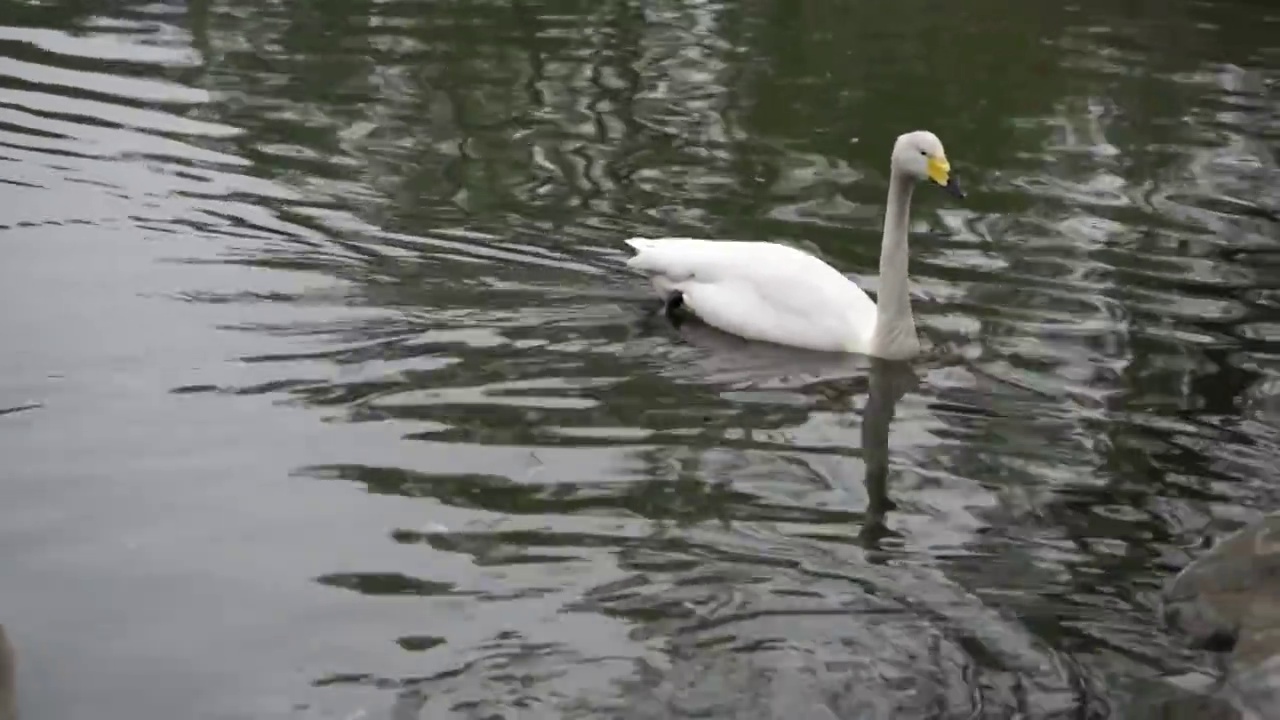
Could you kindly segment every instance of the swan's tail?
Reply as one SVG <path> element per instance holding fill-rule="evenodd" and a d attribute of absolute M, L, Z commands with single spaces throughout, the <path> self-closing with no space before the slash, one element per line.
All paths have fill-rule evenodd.
<path fill-rule="evenodd" d="M 656 262 L 658 254 L 654 252 L 662 242 L 664 238 L 632 237 L 623 241 L 634 250 L 636 254 L 627 260 L 627 265 L 634 269 L 650 273 L 662 271 L 662 262 Z"/>
<path fill-rule="evenodd" d="M 662 238 L 656 238 L 640 237 L 638 236 L 625 239 L 624 242 L 632 248 L 638 253 L 640 253 L 653 248 L 655 243 L 660 242 Z"/>
<path fill-rule="evenodd" d="M 628 267 L 647 276 L 658 296 L 666 299 L 678 291 L 674 280 L 669 275 L 673 270 L 671 263 L 673 259 L 661 251 L 661 245 L 666 238 L 631 237 L 624 240 L 626 244 L 635 250 L 636 254 L 625 262 Z"/>

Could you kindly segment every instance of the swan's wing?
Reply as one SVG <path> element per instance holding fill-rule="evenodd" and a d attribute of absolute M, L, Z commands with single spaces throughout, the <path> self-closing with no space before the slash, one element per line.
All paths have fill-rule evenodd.
<path fill-rule="evenodd" d="M 705 279 L 744 272 L 768 257 L 801 252 L 775 243 L 710 240 L 678 237 L 658 238 L 636 238 L 625 240 L 637 253 L 627 261 L 627 266 L 653 276 L 659 276 L 677 283 L 698 274 Z"/>
<path fill-rule="evenodd" d="M 629 267 L 653 276 L 659 276 L 676 283 L 692 279 L 707 282 L 731 279 L 750 279 L 761 284 L 785 285 L 804 277 L 824 281 L 828 288 L 843 289 L 848 286 L 865 298 L 864 294 L 832 267 L 816 257 L 794 247 L 770 242 L 727 241 L 672 237 L 668 238 L 633 238 L 626 240 L 638 253 L 627 261 Z"/>
<path fill-rule="evenodd" d="M 627 264 L 662 280 L 663 286 L 680 291 L 690 309 L 707 323 L 731 333 L 753 339 L 824 350 L 850 350 L 868 343 L 875 321 L 875 305 L 865 293 L 828 264 L 809 254 L 788 246 L 770 243 L 701 240 L 688 238 L 636 238 L 626 241 L 639 252 Z"/>
<path fill-rule="evenodd" d="M 706 323 L 727 332 L 749 339 L 818 350 L 848 350 L 851 344 L 851 323 L 848 314 L 824 310 L 808 313 L 796 313 L 797 308 L 760 293 L 755 285 L 729 281 L 714 283 L 689 282 L 682 290 L 683 303 Z"/>

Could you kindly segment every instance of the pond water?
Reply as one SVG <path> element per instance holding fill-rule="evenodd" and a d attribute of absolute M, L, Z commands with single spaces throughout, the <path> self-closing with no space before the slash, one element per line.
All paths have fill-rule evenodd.
<path fill-rule="evenodd" d="M 1235 717 L 1184 680 L 1216 673 L 1215 661 L 1161 626 L 1159 588 L 1215 539 L 1280 506 L 1280 8 L 1260 0 L 1033 3 L 836 0 L 181 1 L 96 3 L 0 0 L 0 620 L 16 650 L 18 698 L 25 718 L 1080 718 Z M 814 250 L 873 292 L 890 147 L 896 134 L 923 127 L 940 134 L 968 200 L 920 190 L 912 222 L 912 298 L 926 355 L 906 366 L 800 355 L 648 319 L 648 286 L 623 266 L 628 235 L 686 235 L 784 241 Z"/>

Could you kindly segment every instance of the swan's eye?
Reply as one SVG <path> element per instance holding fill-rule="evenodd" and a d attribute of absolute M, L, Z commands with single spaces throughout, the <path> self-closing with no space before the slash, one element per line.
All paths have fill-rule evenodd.
<path fill-rule="evenodd" d="M 923 156 L 927 156 L 928 154 L 929 153 L 925 150 L 920 150 L 920 154 Z"/>

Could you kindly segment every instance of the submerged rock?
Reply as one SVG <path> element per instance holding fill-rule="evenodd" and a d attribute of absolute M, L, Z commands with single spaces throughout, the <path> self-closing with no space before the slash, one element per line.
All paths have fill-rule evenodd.
<path fill-rule="evenodd" d="M 13 720 L 17 717 L 16 706 L 15 679 L 15 665 L 14 652 L 5 632 L 4 626 L 0 624 L 0 720 Z"/>
<path fill-rule="evenodd" d="M 1186 634 L 1195 647 L 1225 654 L 1226 673 L 1217 693 L 1228 700 L 1248 719 L 1280 718 L 1280 513 L 1276 513 L 1228 537 L 1177 575 L 1166 587 L 1163 598 L 1163 616 L 1168 625 Z"/>

